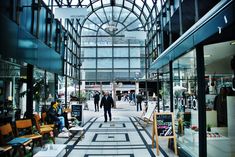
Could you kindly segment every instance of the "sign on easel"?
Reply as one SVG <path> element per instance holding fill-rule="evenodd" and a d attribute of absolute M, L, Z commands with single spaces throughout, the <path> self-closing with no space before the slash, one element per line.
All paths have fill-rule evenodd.
<path fill-rule="evenodd" d="M 162 138 L 173 139 L 174 141 L 174 148 L 176 156 L 177 154 L 177 150 L 176 139 L 175 130 L 174 119 L 173 121 L 174 116 L 173 113 L 170 112 L 166 113 L 162 113 L 154 112 L 153 126 L 152 133 L 152 149 L 154 146 L 154 136 L 156 136 L 156 149 L 158 157 L 159 155 L 159 143 L 158 138 Z"/>

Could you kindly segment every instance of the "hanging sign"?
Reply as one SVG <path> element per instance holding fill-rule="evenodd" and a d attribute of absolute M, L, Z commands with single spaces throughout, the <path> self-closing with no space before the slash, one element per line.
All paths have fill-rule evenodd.
<path fill-rule="evenodd" d="M 82 19 L 86 17 L 88 13 L 86 8 L 55 8 L 55 18 L 63 18 L 67 19 L 65 18 L 72 19 Z"/>

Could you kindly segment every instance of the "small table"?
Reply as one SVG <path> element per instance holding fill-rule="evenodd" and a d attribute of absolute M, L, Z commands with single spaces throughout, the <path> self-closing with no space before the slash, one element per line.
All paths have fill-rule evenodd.
<path fill-rule="evenodd" d="M 49 144 L 48 146 L 47 144 L 47 148 L 46 150 L 42 150 L 35 154 L 34 157 L 63 157 L 65 155 L 66 151 L 65 149 L 67 145 L 63 144 Z"/>

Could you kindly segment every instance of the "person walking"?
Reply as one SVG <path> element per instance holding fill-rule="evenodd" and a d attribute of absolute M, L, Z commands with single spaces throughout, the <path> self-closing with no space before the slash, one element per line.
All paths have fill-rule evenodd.
<path fill-rule="evenodd" d="M 94 97 L 93 95 L 94 101 L 95 109 L 95 113 L 97 110 L 99 113 L 99 107 L 100 93 L 97 91 L 96 90 Z"/>
<path fill-rule="evenodd" d="M 137 111 L 139 111 L 139 107 L 141 112 L 142 110 L 142 105 L 141 105 L 143 98 L 140 92 L 136 97 L 137 101 Z"/>
<path fill-rule="evenodd" d="M 105 92 L 105 93 L 101 100 L 100 107 L 100 108 L 104 107 L 104 117 L 105 121 L 103 122 L 107 122 L 107 111 L 109 115 L 109 119 L 111 122 L 112 118 L 111 111 L 111 107 L 115 107 L 114 106 L 113 98 L 109 95 L 109 92 Z"/>

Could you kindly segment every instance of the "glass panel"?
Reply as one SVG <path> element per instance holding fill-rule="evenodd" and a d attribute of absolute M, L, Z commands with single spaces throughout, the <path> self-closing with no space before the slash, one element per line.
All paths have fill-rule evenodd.
<path fill-rule="evenodd" d="M 140 57 L 140 48 L 130 48 L 130 57 Z"/>
<path fill-rule="evenodd" d="M 109 81 L 112 79 L 112 70 L 98 70 L 97 73 L 97 80 L 104 81 L 102 82 Z"/>
<path fill-rule="evenodd" d="M 235 47 L 230 40 L 229 42 L 226 42 L 209 45 L 204 46 L 205 73 L 206 91 L 206 97 L 205 95 L 206 103 L 206 115 L 207 135 L 207 157 L 217 157 L 226 156 L 230 157 L 234 156 L 235 134 L 234 116 L 235 114 L 235 92 L 234 88 L 235 84 L 234 77 L 234 69 L 232 71 L 232 59 L 233 61 L 233 67 L 234 67 L 235 55 L 234 57 Z"/>
<path fill-rule="evenodd" d="M 112 59 L 98 59 L 98 68 L 112 68 Z"/>
<path fill-rule="evenodd" d="M 96 37 L 82 37 L 82 41 L 81 41 L 83 46 L 95 46 L 96 44 Z"/>
<path fill-rule="evenodd" d="M 130 59 L 130 68 L 140 68 L 140 58 L 138 59 Z"/>
<path fill-rule="evenodd" d="M 174 105 L 174 109 L 176 125 L 176 130 L 178 143 L 182 149 L 186 150 L 186 152 L 193 156 L 196 154 L 198 157 L 199 140 L 198 142 L 198 110 L 197 103 L 198 105 L 197 95 L 197 91 L 198 87 L 197 86 L 196 63 L 196 54 L 194 50 L 193 50 L 173 62 L 173 85 Z"/>
<path fill-rule="evenodd" d="M 126 38 L 122 37 L 114 37 L 114 46 L 128 46 L 128 40 Z"/>
<path fill-rule="evenodd" d="M 129 63 L 128 59 L 114 59 L 114 68 L 129 68 Z"/>
<path fill-rule="evenodd" d="M 128 57 L 128 48 L 114 48 L 114 57 Z"/>
<path fill-rule="evenodd" d="M 96 48 L 82 48 L 81 53 L 83 57 L 96 57 Z"/>
<path fill-rule="evenodd" d="M 112 48 L 99 48 L 97 49 L 98 53 L 98 56 L 96 57 L 112 57 Z"/>
<path fill-rule="evenodd" d="M 112 45 L 112 38 L 110 37 L 98 37 L 97 40 L 98 40 L 97 43 L 98 46 L 108 46 Z"/>
<path fill-rule="evenodd" d="M 96 59 L 84 59 L 84 63 L 83 61 L 82 66 L 83 69 L 88 68 L 96 68 Z"/>
<path fill-rule="evenodd" d="M 115 70 L 114 73 L 114 77 L 115 79 L 124 80 L 128 77 L 126 76 L 129 76 L 129 71 L 127 70 Z"/>
<path fill-rule="evenodd" d="M 159 104 L 161 113 L 163 111 L 170 111 L 170 80 L 169 65 L 164 66 L 160 71 L 159 70 L 160 75 L 159 77 L 161 85 L 161 89 L 159 91 L 160 95 L 159 95 L 160 100 Z"/>

